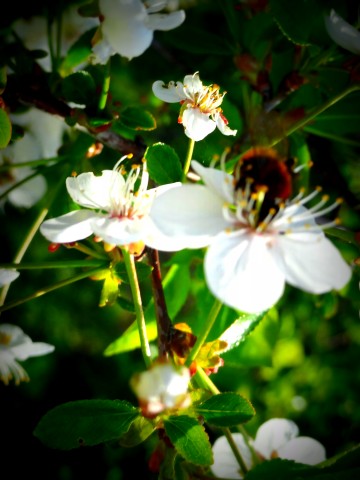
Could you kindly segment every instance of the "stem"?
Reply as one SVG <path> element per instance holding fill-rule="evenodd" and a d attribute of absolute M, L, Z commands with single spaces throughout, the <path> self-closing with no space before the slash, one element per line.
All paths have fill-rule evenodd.
<path fill-rule="evenodd" d="M 130 286 L 134 303 L 139 334 L 142 352 L 146 367 L 150 367 L 151 363 L 151 355 L 150 346 L 147 337 L 146 326 L 139 285 L 135 264 L 134 257 L 133 255 L 129 253 L 126 247 L 122 247 L 121 250 L 123 255 L 124 261 L 129 279 Z"/>
<path fill-rule="evenodd" d="M 19 264 L 15 263 L 0 263 L 0 268 L 3 269 L 31 270 L 40 269 L 72 268 L 95 267 L 108 268 L 109 262 L 105 260 L 70 260 L 72 261 L 65 260 L 67 261 L 43 262 L 29 263 L 23 262 Z"/>
<path fill-rule="evenodd" d="M 216 299 L 214 303 L 207 319 L 203 324 L 205 328 L 197 338 L 196 342 L 186 360 L 185 364 L 188 368 L 195 359 L 206 340 L 209 333 L 219 313 L 223 303 Z"/>
<path fill-rule="evenodd" d="M 100 260 L 104 260 L 106 257 L 100 253 L 99 253 L 87 246 L 82 244 L 79 244 L 76 242 L 77 243 L 73 246 L 68 247 L 65 245 L 66 248 L 71 248 L 75 249 L 92 257 L 96 258 Z"/>
<path fill-rule="evenodd" d="M 164 292 L 162 283 L 160 263 L 158 251 L 148 247 L 147 249 L 148 255 L 152 269 L 151 276 L 152 274 L 152 288 L 155 307 L 155 314 L 157 322 L 158 338 L 158 349 L 160 357 L 167 357 L 169 353 L 169 339 L 172 327 L 172 323 L 168 314 Z"/>
<path fill-rule="evenodd" d="M 71 284 L 75 282 L 94 275 L 103 270 L 103 267 L 100 268 L 92 269 L 75 276 L 69 279 L 58 282 L 52 285 L 39 290 L 32 294 L 19 300 L 16 300 L 5 305 L 0 306 L 0 313 L 22 304 L 26 302 L 39 297 L 54 290 L 58 289 Z"/>
<path fill-rule="evenodd" d="M 327 101 L 319 107 L 314 109 L 310 114 L 296 122 L 288 128 L 283 136 L 279 138 L 274 140 L 269 146 L 273 146 L 277 144 L 285 138 L 289 136 L 306 125 L 313 120 L 320 114 L 335 104 L 348 95 L 360 89 L 360 85 L 358 84 L 347 88 L 343 91 Z"/>
<path fill-rule="evenodd" d="M 107 101 L 110 85 L 110 78 L 111 80 L 110 71 L 110 57 L 105 67 L 105 75 L 99 100 L 98 107 L 100 111 L 105 109 Z"/>
<path fill-rule="evenodd" d="M 186 177 L 190 167 L 190 165 L 192 158 L 193 153 L 195 144 L 195 141 L 191 139 L 189 139 L 188 149 L 187 152 L 184 165 L 182 181 L 186 181 Z"/>

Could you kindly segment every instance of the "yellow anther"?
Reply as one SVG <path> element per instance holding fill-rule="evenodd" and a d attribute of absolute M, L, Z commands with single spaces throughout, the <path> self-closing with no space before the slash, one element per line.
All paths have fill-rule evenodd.
<path fill-rule="evenodd" d="M 316 186 L 315 189 L 316 191 L 321 192 L 322 191 L 322 187 L 320 186 Z"/>
<path fill-rule="evenodd" d="M 133 164 L 132 163 L 131 168 L 135 170 L 136 169 L 140 167 L 140 165 L 138 164 Z"/>
<path fill-rule="evenodd" d="M 130 153 L 125 156 L 129 159 L 131 159 L 133 157 L 133 153 Z"/>
<path fill-rule="evenodd" d="M 334 222 L 336 225 L 340 225 L 342 222 L 340 218 L 336 218 L 334 221 Z"/>
<path fill-rule="evenodd" d="M 322 196 L 322 200 L 325 202 L 327 202 L 329 199 L 329 195 L 326 194 Z"/>
<path fill-rule="evenodd" d="M 340 197 L 336 199 L 336 203 L 340 204 L 344 202 L 344 199 L 341 197 Z"/>

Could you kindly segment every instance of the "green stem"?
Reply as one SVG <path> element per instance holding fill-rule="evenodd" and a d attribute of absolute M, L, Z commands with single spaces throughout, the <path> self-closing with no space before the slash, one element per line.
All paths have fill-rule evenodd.
<path fill-rule="evenodd" d="M 107 101 L 110 85 L 110 78 L 111 80 L 110 71 L 110 57 L 106 65 L 105 71 L 105 75 L 99 100 L 98 107 L 99 111 L 101 111 L 105 109 Z"/>
<path fill-rule="evenodd" d="M 195 144 L 195 141 L 191 139 L 189 139 L 188 149 L 187 152 L 184 165 L 182 181 L 185 182 L 186 180 L 187 174 L 189 170 L 191 162 Z"/>
<path fill-rule="evenodd" d="M 355 84 L 348 88 L 331 98 L 319 107 L 315 108 L 312 112 L 305 117 L 296 122 L 287 129 L 284 135 L 279 138 L 274 140 L 269 146 L 273 146 L 279 143 L 285 138 L 289 136 L 298 130 L 306 126 L 310 122 L 314 120 L 317 116 L 335 104 L 351 93 L 360 90 L 360 84 Z"/>
<path fill-rule="evenodd" d="M 223 303 L 216 299 L 212 307 L 207 320 L 203 324 L 205 328 L 203 330 L 197 338 L 196 342 L 186 360 L 185 364 L 188 368 L 195 359 L 206 340 L 208 336 L 219 313 Z"/>
<path fill-rule="evenodd" d="M 64 260 L 66 261 L 45 262 L 41 262 L 31 263 L 23 262 L 19 264 L 15 263 L 0 263 L 0 268 L 3 269 L 31 270 L 40 269 L 75 268 L 94 267 L 103 268 L 107 268 L 109 265 L 109 261 L 103 260 L 70 260 L 72 261 Z"/>
<path fill-rule="evenodd" d="M 123 256 L 125 265 L 129 279 L 130 286 L 134 303 L 139 334 L 142 353 L 147 368 L 151 365 L 151 354 L 150 347 L 147 336 L 145 318 L 143 309 L 141 296 L 137 274 L 135 265 L 134 256 L 128 252 L 127 248 L 121 248 Z"/>
<path fill-rule="evenodd" d="M 103 266 L 102 268 L 98 268 L 87 271 L 80 274 L 72 277 L 68 279 L 58 282 L 52 285 L 41 289 L 32 294 L 21 299 L 10 302 L 0 307 L 0 313 L 6 310 L 8 310 L 29 301 L 39 297 L 45 294 L 55 290 L 71 284 L 75 282 L 94 275 L 103 270 Z"/>
<path fill-rule="evenodd" d="M 318 136 L 342 143 L 346 145 L 357 147 L 360 147 L 360 141 L 334 134 L 334 133 L 322 131 L 311 126 L 306 126 L 304 129 L 305 132 Z"/>
<path fill-rule="evenodd" d="M 65 245 L 67 248 L 71 248 L 75 249 L 92 257 L 96 258 L 100 260 L 104 260 L 106 257 L 100 253 L 99 253 L 83 244 L 79 244 L 76 242 L 77 243 L 73 246 L 69 246 Z"/>

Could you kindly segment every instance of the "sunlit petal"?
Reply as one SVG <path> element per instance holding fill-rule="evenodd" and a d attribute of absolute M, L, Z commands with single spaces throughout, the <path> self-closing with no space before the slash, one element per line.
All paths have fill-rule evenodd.
<path fill-rule="evenodd" d="M 240 469 L 240 467 L 226 437 L 222 436 L 216 439 L 212 447 L 214 459 L 214 463 L 210 466 L 212 471 L 218 478 L 240 479 L 244 476 Z M 233 433 L 232 437 L 247 467 L 250 469 L 252 465 L 252 460 L 251 453 L 241 433 Z"/>
<path fill-rule="evenodd" d="M 179 26 L 184 22 L 185 18 L 185 12 L 182 10 L 164 14 L 153 14 L 149 15 L 145 21 L 145 25 L 152 30 L 156 30 L 167 31 L 175 28 Z"/>
<path fill-rule="evenodd" d="M 309 437 L 298 437 L 294 438 L 282 446 L 278 450 L 278 456 L 284 459 L 293 460 L 297 462 L 309 465 L 315 465 L 322 462 L 326 459 L 326 452 L 324 447 L 321 443 L 314 439 Z"/>
<path fill-rule="evenodd" d="M 91 235 L 93 233 L 91 225 L 91 221 L 96 215 L 92 210 L 77 210 L 53 219 L 47 220 L 40 226 L 40 231 L 42 235 L 50 241 L 56 243 L 69 243 L 84 239 Z"/>
<path fill-rule="evenodd" d="M 202 113 L 200 110 L 192 108 L 187 108 L 184 112 L 182 118 L 182 122 L 185 128 L 185 134 L 190 138 L 195 141 L 200 141 L 216 129 L 216 123 L 207 115 Z"/>
<path fill-rule="evenodd" d="M 183 89 L 183 84 L 180 82 L 174 83 L 176 82 L 169 82 L 169 84 L 165 84 L 163 81 L 159 80 L 153 83 L 152 88 L 154 95 L 163 101 L 170 103 L 174 103 L 179 102 L 186 98 Z"/>
<path fill-rule="evenodd" d="M 293 421 L 282 418 L 273 418 L 262 424 L 257 431 L 255 439 L 253 444 L 256 451 L 269 460 L 273 453 L 279 453 L 279 448 L 286 444 L 291 440 L 298 436 L 299 430 L 297 426 Z"/>
<path fill-rule="evenodd" d="M 197 174 L 200 175 L 205 184 L 215 193 L 228 202 L 232 202 L 234 199 L 234 187 L 233 183 L 234 181 L 233 176 L 221 170 L 213 168 L 207 168 L 203 166 L 197 161 L 193 160 L 191 164 L 192 167 Z"/>

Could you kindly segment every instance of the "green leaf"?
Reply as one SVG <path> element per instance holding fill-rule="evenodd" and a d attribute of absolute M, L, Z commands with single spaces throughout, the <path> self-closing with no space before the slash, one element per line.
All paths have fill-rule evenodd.
<path fill-rule="evenodd" d="M 188 461 L 196 465 L 209 465 L 213 463 L 213 458 L 211 445 L 207 434 L 203 426 L 199 424 L 195 418 L 184 415 L 180 415 L 178 416 L 171 416 L 164 420 L 164 427 L 167 434 L 178 453 Z"/>
<path fill-rule="evenodd" d="M 151 113 L 141 108 L 133 107 L 128 107 L 121 111 L 119 120 L 113 123 L 118 122 L 128 128 L 135 130 L 143 130 L 150 131 L 156 129 L 156 121 Z"/>
<path fill-rule="evenodd" d="M 220 337 L 219 340 L 225 341 L 229 345 L 224 351 L 228 351 L 237 346 L 249 335 L 265 316 L 267 312 L 262 312 L 258 314 L 244 314 L 237 318 L 230 327 L 226 329 Z"/>
<path fill-rule="evenodd" d="M 88 72 L 84 71 L 80 71 L 72 74 L 64 78 L 61 87 L 63 96 L 64 96 L 66 101 L 71 102 L 82 105 L 90 105 L 94 103 L 94 98 L 96 98 L 96 86 L 95 82 L 93 78 Z"/>
<path fill-rule="evenodd" d="M 153 423 L 149 420 L 142 416 L 138 416 L 131 424 L 128 431 L 119 439 L 119 444 L 124 447 L 133 447 L 141 443 L 147 439 L 155 430 Z"/>
<path fill-rule="evenodd" d="M 312 467 L 287 460 L 279 459 L 280 458 L 269 461 L 266 461 L 256 466 L 247 473 L 246 480 L 264 480 L 265 477 L 268 480 L 285 480 L 294 479 L 299 480 L 310 477 L 313 478 L 318 478 L 313 476 L 319 470 L 315 467 Z"/>
<path fill-rule="evenodd" d="M 159 185 L 167 184 L 179 181 L 182 179 L 182 166 L 179 158 L 175 150 L 171 147 L 163 143 L 157 143 L 147 148 L 145 156 L 150 177 Z"/>
<path fill-rule="evenodd" d="M 131 424 L 139 415 L 139 410 L 126 401 L 114 400 L 81 400 L 63 404 L 56 407 L 45 414 L 39 422 L 34 431 L 34 435 L 50 448 L 65 450 L 86 446 L 93 446 L 102 443 L 118 439 L 127 432 Z"/>
<path fill-rule="evenodd" d="M 212 425 L 220 427 L 229 427 L 249 421 L 255 414 L 255 410 L 247 399 L 235 393 L 230 392 L 226 393 L 222 393 L 211 397 L 195 408 L 196 413 L 204 417 L 205 421 Z"/>
<path fill-rule="evenodd" d="M 187 298 L 190 286 L 189 270 L 187 265 L 181 265 L 173 264 L 164 279 L 163 284 L 164 293 L 169 316 L 174 319 L 176 315 L 184 304 Z M 121 336 L 107 347 L 103 355 L 108 356 L 129 351 L 140 348 L 140 338 L 138 333 L 137 322 L 133 322 Z M 149 342 L 157 339 L 157 326 L 154 307 L 154 299 L 152 298 L 145 309 L 146 327 L 147 334 Z"/>
<path fill-rule="evenodd" d="M 95 34 L 97 27 L 95 27 L 85 32 L 85 33 L 80 36 L 76 42 L 70 47 L 61 65 L 60 69 L 62 76 L 68 75 L 76 67 L 87 60 L 92 53 L 92 48 L 91 41 Z"/>
<path fill-rule="evenodd" d="M 137 276 L 139 281 L 140 282 L 147 279 L 151 273 L 151 267 L 148 265 L 144 263 L 140 262 L 136 262 L 135 264 Z M 128 276 L 124 262 L 117 262 L 113 269 L 114 274 L 122 281 L 126 283 L 129 283 Z"/>
<path fill-rule="evenodd" d="M 9 117 L 5 111 L 6 110 L 4 110 L 0 108 L 0 148 L 5 148 L 8 144 L 10 142 L 12 131 L 12 125 Z"/>
<path fill-rule="evenodd" d="M 119 293 L 119 283 L 118 279 L 114 278 L 112 271 L 109 270 L 106 275 L 101 292 L 99 304 L 100 307 L 109 306 L 113 305 L 116 301 L 118 297 Z"/>
<path fill-rule="evenodd" d="M 6 67 L 0 67 L 0 93 L 1 95 L 4 91 L 6 87 L 7 81 L 7 72 Z"/>

